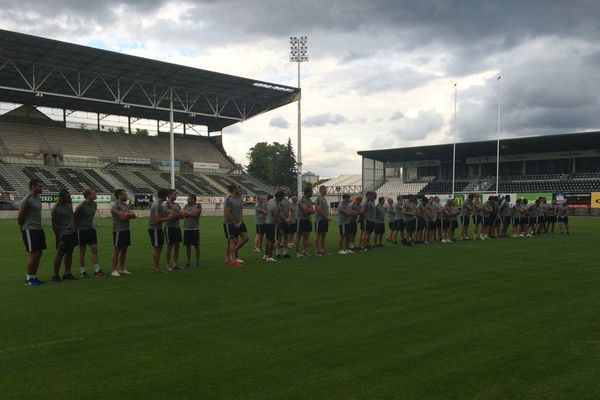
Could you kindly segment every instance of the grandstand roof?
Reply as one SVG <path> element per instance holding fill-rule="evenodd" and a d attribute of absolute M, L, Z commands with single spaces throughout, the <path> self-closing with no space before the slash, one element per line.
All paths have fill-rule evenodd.
<path fill-rule="evenodd" d="M 500 139 L 500 152 L 502 156 L 510 155 L 566 151 L 575 151 L 595 149 L 600 150 L 600 131 L 593 132 L 575 133 L 519 138 Z M 384 162 L 435 160 L 452 160 L 453 143 L 437 145 L 375 150 L 358 151 L 358 154 L 366 158 Z M 456 158 L 488 156 L 496 156 L 497 146 L 496 140 L 461 143 L 456 143 Z"/>
<path fill-rule="evenodd" d="M 330 187 L 341 186 L 362 185 L 362 175 L 357 174 L 355 175 L 341 175 L 322 183 L 323 186 Z"/>
<path fill-rule="evenodd" d="M 300 95 L 300 89 L 292 87 L 245 78 L 74 44 L 0 29 L 0 101 L 119 115 L 158 120 L 169 120 L 170 98 L 172 92 L 175 122 L 205 125 L 212 132 L 297 100 Z"/>

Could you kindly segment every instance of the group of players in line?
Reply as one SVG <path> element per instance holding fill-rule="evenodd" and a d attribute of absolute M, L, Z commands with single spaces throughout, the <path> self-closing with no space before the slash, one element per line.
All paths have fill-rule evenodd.
<path fill-rule="evenodd" d="M 402 244 L 409 246 L 422 243 L 429 244 L 438 240 L 444 243 L 454 242 L 460 226 L 460 240 L 470 240 L 469 227 L 473 223 L 472 240 L 483 240 L 499 237 L 530 237 L 537 234 L 554 232 L 555 224 L 559 222 L 560 232 L 569 234 L 568 220 L 569 208 L 566 202 L 548 204 L 547 199 L 541 197 L 529 204 L 527 199 L 518 199 L 513 205 L 509 196 L 489 196 L 486 201 L 482 201 L 482 196 L 470 193 L 459 210 L 453 199 L 447 199 L 443 205 L 438 196 L 432 197 L 410 195 L 397 197 L 396 202 L 391 198 L 377 197 L 376 192 L 366 192 L 364 200 L 360 195 L 351 200 L 350 194 L 344 194 L 337 208 L 339 232 L 339 246 L 338 253 L 343 255 L 383 246 L 387 218 L 389 231 L 386 238 L 387 242 L 397 243 L 398 235 Z M 287 247 L 296 247 L 296 257 L 308 256 L 309 235 L 312 230 L 311 215 L 315 215 L 315 256 L 326 255 L 325 240 L 331 218 L 329 207 L 325 198 L 326 187 L 321 185 L 317 199 L 312 202 L 313 188 L 306 188 L 300 201 L 293 195 L 289 201 L 284 187 L 273 196 L 259 197 L 255 208 L 256 224 L 255 251 L 261 251 L 263 240 L 266 236 L 265 260 L 273 262 L 278 258 L 289 258 Z M 224 262 L 238 266 L 233 257 L 229 255 Z M 228 221 L 226 212 L 226 225 L 236 221 Z"/>
<path fill-rule="evenodd" d="M 56 281 L 77 279 L 72 272 L 72 260 L 75 247 L 79 246 L 79 258 L 80 274 L 82 278 L 89 277 L 85 267 L 85 259 L 86 247 L 90 248 L 95 277 L 118 277 L 132 274 L 125 267 L 127 251 L 131 244 L 130 221 L 136 218 L 136 214 L 129 209 L 127 192 L 122 189 L 115 190 L 115 200 L 111 208 L 113 241 L 112 270 L 110 274 L 105 274 L 100 267 L 98 257 L 97 236 L 94 221 L 97 209 L 95 189 L 88 188 L 83 191 L 84 201 L 73 210 L 71 195 L 67 189 L 60 190 L 57 203 L 51 209 L 52 228 L 56 239 L 56 255 L 54 259 L 52 280 Z M 203 208 L 194 195 L 188 196 L 187 203 L 182 209 L 175 201 L 177 197 L 176 191 L 171 189 L 159 189 L 157 195 L 157 200 L 151 206 L 148 227 L 148 232 L 152 248 L 152 272 L 163 272 L 160 266 L 161 252 L 166 241 L 166 272 L 183 269 L 178 265 L 180 242 L 186 247 L 186 263 L 183 268 L 199 267 L 200 250 L 199 243 L 199 219 Z M 38 179 L 32 179 L 29 183 L 29 194 L 22 200 L 17 217 L 25 247 L 28 253 L 25 285 L 29 286 L 38 286 L 44 282 L 38 279 L 37 273 L 43 252 L 46 248 L 45 232 L 42 227 L 42 203 L 39 197 L 43 189 L 43 182 Z M 180 219 L 184 219 L 183 236 L 180 226 Z M 64 263 L 64 272 L 61 279 L 59 270 Z M 195 250 L 195 264 L 191 258 L 192 250 Z"/>
<path fill-rule="evenodd" d="M 561 233 L 569 233 L 568 223 L 569 209 L 566 202 L 549 204 L 543 197 L 530 204 L 524 199 L 518 199 L 513 206 L 509 196 L 491 196 L 483 203 L 480 195 L 470 193 L 459 211 L 453 199 L 448 199 L 443 205 L 438 197 L 397 196 L 397 201 L 376 196 L 376 192 L 367 192 L 364 199 L 360 195 L 351 200 L 350 195 L 344 194 L 337 208 L 339 232 L 339 254 L 350 254 L 357 250 L 365 251 L 373 247 L 383 247 L 386 215 L 389 229 L 386 241 L 396 243 L 399 235 L 402 243 L 409 246 L 419 243 L 453 242 L 461 220 L 461 240 L 469 240 L 469 224 L 474 224 L 473 239 L 483 240 L 495 237 L 508 237 L 511 224 L 513 237 L 522 237 L 554 231 L 555 222 L 559 223 Z M 326 186 L 319 186 L 319 195 L 313 200 L 313 188 L 305 188 L 302 197 L 288 196 L 287 187 L 266 198 L 259 195 L 255 208 L 256 226 L 255 251 L 262 252 L 263 241 L 267 239 L 263 259 L 272 263 L 278 258 L 289 258 L 288 249 L 294 248 L 296 257 L 309 256 L 310 234 L 313 230 L 312 219 L 313 213 L 315 217 L 314 255 L 319 256 L 327 255 L 325 240 L 332 217 L 326 197 Z M 176 203 L 177 193 L 174 189 L 160 189 L 150 209 L 148 231 L 152 252 L 152 272 L 163 273 L 160 265 L 162 249 L 166 241 L 166 272 L 182 269 L 178 262 L 180 242 L 186 247 L 186 263 L 182 268 L 199 267 L 200 249 L 199 219 L 203 208 L 194 195 L 190 195 L 183 209 Z M 79 246 L 80 277 L 88 277 L 85 265 L 86 248 L 90 247 L 95 277 L 108 276 L 101 270 L 98 259 L 97 238 L 94 219 L 97 210 L 95 190 L 88 188 L 83 191 L 84 200 L 74 211 L 69 190 L 60 190 L 58 201 L 51 209 L 52 227 L 55 235 L 57 252 L 53 264 L 53 281 L 78 279 L 72 273 L 72 257 L 75 247 Z M 42 223 L 42 204 L 39 196 L 44 188 L 40 179 L 32 179 L 29 183 L 29 194 L 22 200 L 18 215 L 18 222 L 28 255 L 25 285 L 37 286 L 44 282 L 38 279 L 37 272 L 46 241 Z M 240 185 L 230 184 L 224 206 L 225 264 L 238 267 L 245 263 L 239 256 L 240 249 L 248 242 L 248 232 L 243 219 L 243 203 Z M 117 189 L 111 209 L 113 238 L 112 269 L 110 276 L 116 277 L 132 274 L 125 267 L 127 251 L 131 244 L 130 221 L 137 216 L 129 207 L 126 190 Z M 61 279 L 59 272 L 62 263 L 65 269 Z M 195 264 L 191 260 L 192 249 L 195 253 Z M 180 219 L 184 220 L 182 236 Z"/>

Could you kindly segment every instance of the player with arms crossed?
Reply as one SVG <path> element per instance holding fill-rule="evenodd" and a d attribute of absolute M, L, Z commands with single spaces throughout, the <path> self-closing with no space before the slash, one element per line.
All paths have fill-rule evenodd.
<path fill-rule="evenodd" d="M 172 218 L 165 222 L 164 236 L 167 244 L 166 251 L 166 266 L 167 272 L 171 272 L 174 270 L 181 270 L 178 264 L 180 244 L 182 240 L 182 236 L 179 221 L 183 216 L 181 213 L 181 207 L 175 202 L 177 198 L 177 192 L 173 189 L 168 189 L 168 195 L 166 200 L 163 205 L 167 213 L 171 214 Z M 171 260 L 171 255 L 173 256 Z"/>
<path fill-rule="evenodd" d="M 318 257 L 327 254 L 325 246 L 325 238 L 328 231 L 330 220 L 331 222 L 331 217 L 328 204 L 325 195 L 327 191 L 326 186 L 322 185 L 319 188 L 319 195 L 316 200 L 314 205 L 315 211 L 315 229 L 316 233 L 315 244 L 315 253 Z"/>
<path fill-rule="evenodd" d="M 122 274 L 131 274 L 125 267 L 126 256 L 128 248 L 131 244 L 130 233 L 130 220 L 136 218 L 136 214 L 130 210 L 127 204 L 127 192 L 122 189 L 117 189 L 114 194 L 115 196 L 115 202 L 111 208 L 113 235 L 113 251 L 111 260 L 112 266 L 112 271 L 110 275 L 114 277 L 118 277 Z"/>
<path fill-rule="evenodd" d="M 79 246 L 79 259 L 80 273 L 82 278 L 87 278 L 88 274 L 85 268 L 85 259 L 86 247 L 90 247 L 92 261 L 94 268 L 94 277 L 104 277 L 107 275 L 101 270 L 98 259 L 97 233 L 93 223 L 97 209 L 97 205 L 95 201 L 97 197 L 96 191 L 91 188 L 86 188 L 83 192 L 84 201 L 78 205 L 75 211 L 75 221 L 77 228 L 77 234 Z"/>
<path fill-rule="evenodd" d="M 73 208 L 70 194 L 67 189 L 62 189 L 59 193 L 59 198 L 57 202 L 53 207 L 51 211 L 52 226 L 56 237 L 56 245 L 57 253 L 54 260 L 54 273 L 52 280 L 58 282 L 62 281 L 59 275 L 60 266 L 64 257 L 64 273 L 62 279 L 67 280 L 73 280 L 77 279 L 72 274 L 71 270 L 72 264 L 72 256 L 74 249 L 78 244 Z"/>
<path fill-rule="evenodd" d="M 195 194 L 190 194 L 187 199 L 187 204 L 185 205 L 181 215 L 184 217 L 184 229 L 183 242 L 186 249 L 186 263 L 184 268 L 189 268 L 191 265 L 191 249 L 194 248 L 195 252 L 195 262 L 194 267 L 198 268 L 199 266 L 200 251 L 199 242 L 200 236 L 199 225 L 199 221 L 202 211 L 202 205 L 197 202 L 197 198 Z"/>
<path fill-rule="evenodd" d="M 21 201 L 17 219 L 21 231 L 24 244 L 28 255 L 26 265 L 26 275 L 25 286 L 38 286 L 44 282 L 40 281 L 37 276 L 39 265 L 44 249 L 46 249 L 46 242 L 45 235 L 41 224 L 42 204 L 39 196 L 42 192 L 42 181 L 36 178 L 29 181 L 29 194 Z"/>
<path fill-rule="evenodd" d="M 238 257 L 239 251 L 248 240 L 247 228 L 242 219 L 243 203 L 241 196 L 241 187 L 237 184 L 232 184 L 228 186 L 229 196 L 225 199 L 224 216 L 224 231 L 226 239 L 226 257 L 224 263 L 236 267 L 240 267 L 244 261 Z"/>

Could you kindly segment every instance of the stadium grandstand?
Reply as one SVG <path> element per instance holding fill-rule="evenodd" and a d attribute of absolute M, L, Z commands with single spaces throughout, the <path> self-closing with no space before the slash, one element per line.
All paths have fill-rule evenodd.
<path fill-rule="evenodd" d="M 590 213 L 589 209 L 597 209 L 600 205 L 590 199 L 599 197 L 600 187 L 600 132 L 584 132 L 500 140 L 499 185 L 496 189 L 497 144 L 495 140 L 456 144 L 456 159 L 453 191 L 453 144 L 361 151 L 357 152 L 362 158 L 362 183 L 363 191 L 375 190 L 378 194 L 390 197 L 400 194 L 409 194 L 449 196 L 454 194 L 459 197 L 471 192 L 511 194 L 515 197 L 534 197 L 538 195 L 553 199 L 558 195 L 569 199 L 569 204 L 573 207 L 580 208 L 579 213 Z"/>
<path fill-rule="evenodd" d="M 246 173 L 224 150 L 222 140 L 223 128 L 295 101 L 300 97 L 298 88 L 217 73 L 8 31 L 0 29 L 0 103 L 10 106 L 8 111 L 0 115 L 0 187 L 3 199 L 21 199 L 27 192 L 27 182 L 36 176 L 44 181 L 46 199 L 51 199 L 62 187 L 79 194 L 86 187 L 95 187 L 99 194 L 109 196 L 117 187 L 129 191 L 130 198 L 146 202 L 158 188 L 174 186 L 181 195 L 196 194 L 210 203 L 218 203 L 230 183 L 238 183 L 249 197 L 272 192 L 273 188 Z M 76 127 L 68 118 L 75 113 L 93 114 L 94 119 Z M 111 115 L 127 122 L 116 130 L 106 124 Z M 155 129 L 133 129 L 141 121 Z"/>

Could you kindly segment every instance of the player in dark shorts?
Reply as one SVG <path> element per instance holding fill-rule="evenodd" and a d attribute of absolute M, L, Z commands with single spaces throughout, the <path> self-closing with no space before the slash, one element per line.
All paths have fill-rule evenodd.
<path fill-rule="evenodd" d="M 460 212 L 460 216 L 462 228 L 461 233 L 461 240 L 469 240 L 469 235 L 468 231 L 469 227 L 469 223 L 472 215 L 474 194 L 470 193 L 467 198 L 464 202 Z"/>
<path fill-rule="evenodd" d="M 256 231 L 254 243 L 255 246 L 254 251 L 257 252 L 261 252 L 263 251 L 262 247 L 264 235 L 264 227 L 266 215 L 266 200 L 264 196 L 256 196 L 255 213 L 255 219 Z"/>
<path fill-rule="evenodd" d="M 404 221 L 404 237 L 405 241 L 404 244 L 411 246 L 414 244 L 413 236 L 416 229 L 416 199 L 414 195 L 409 195 L 407 201 L 403 204 L 402 213 Z"/>
<path fill-rule="evenodd" d="M 202 211 L 202 205 L 197 202 L 197 198 L 195 194 L 190 194 L 187 199 L 187 203 L 182 210 L 182 215 L 184 218 L 184 228 L 183 243 L 186 248 L 186 263 L 184 268 L 188 268 L 192 266 L 191 261 L 191 249 L 194 248 L 195 252 L 195 264 L 192 265 L 197 268 L 201 265 L 199 264 L 200 254 L 200 236 L 199 221 Z"/>
<path fill-rule="evenodd" d="M 415 209 L 416 222 L 415 229 L 415 243 L 420 244 L 424 243 L 425 230 L 426 226 L 425 214 L 426 198 L 418 200 Z"/>
<path fill-rule="evenodd" d="M 247 228 L 242 219 L 243 209 L 243 201 L 241 197 L 241 187 L 237 184 L 232 184 L 228 186 L 229 196 L 226 198 L 224 208 L 224 230 L 226 241 L 226 255 L 224 263 L 235 267 L 239 267 L 245 262 L 239 256 L 239 251 L 245 244 L 248 240 Z"/>
<path fill-rule="evenodd" d="M 276 258 L 291 258 L 288 252 L 288 239 L 291 232 L 292 234 L 292 205 L 288 199 L 289 189 L 286 187 L 281 187 L 280 190 L 283 193 L 283 197 L 278 202 L 280 212 L 279 217 L 277 233 L 278 235 L 276 243 Z"/>
<path fill-rule="evenodd" d="M 520 232 L 520 219 L 521 203 L 521 199 L 517 199 L 515 203 L 511 209 L 511 213 L 512 233 L 512 237 L 515 238 L 519 236 Z"/>
<path fill-rule="evenodd" d="M 338 214 L 339 236 L 339 254 L 344 255 L 353 253 L 353 251 L 349 249 L 349 240 L 351 229 L 349 225 L 352 218 L 350 195 L 345 192 L 342 196 L 342 200 L 339 204 L 337 210 Z"/>
<path fill-rule="evenodd" d="M 481 233 L 480 240 L 490 239 L 489 234 L 493 228 L 494 222 L 493 208 L 492 199 L 491 195 L 484 204 L 483 202 L 481 213 L 483 216 L 483 222 L 481 226 Z"/>
<path fill-rule="evenodd" d="M 375 228 L 375 217 L 376 213 L 375 206 L 376 193 L 370 191 L 365 194 L 365 199 L 361 204 L 361 215 L 362 219 L 361 228 L 360 249 L 365 251 L 371 248 L 370 242 L 370 238 Z"/>
<path fill-rule="evenodd" d="M 385 201 L 386 201 L 385 197 L 379 197 L 378 202 L 375 208 L 375 227 L 374 234 L 375 232 L 374 245 L 377 247 L 383 247 L 383 238 L 385 231 L 385 218 L 386 212 Z"/>
<path fill-rule="evenodd" d="M 149 237 L 152 248 L 152 271 L 157 273 L 161 272 L 160 263 L 161 254 L 165 239 L 163 228 L 163 223 L 177 217 L 172 211 L 168 211 L 163 204 L 169 193 L 170 189 L 159 189 L 157 192 L 157 197 L 150 209 L 148 228 Z"/>
<path fill-rule="evenodd" d="M 358 231 L 358 225 L 357 221 L 360 216 L 362 200 L 362 196 L 356 196 L 352 201 L 350 205 L 350 221 L 348 225 L 348 248 L 352 253 L 356 247 L 356 238 Z"/>
<path fill-rule="evenodd" d="M 425 214 L 424 212 L 426 224 L 425 243 L 427 244 L 435 242 L 436 221 L 437 217 L 437 212 L 435 202 L 435 197 L 429 198 L 425 207 Z"/>
<path fill-rule="evenodd" d="M 127 192 L 123 189 L 117 189 L 114 194 L 115 200 L 111 207 L 113 238 L 113 251 L 111 260 L 112 268 L 111 276 L 118 277 L 123 274 L 126 275 L 131 273 L 125 267 L 127 250 L 131 243 L 130 234 L 130 220 L 136 218 L 136 214 L 130 210 L 127 204 Z"/>
<path fill-rule="evenodd" d="M 37 276 L 39 265 L 43 252 L 46 247 L 45 233 L 42 228 L 41 221 L 42 204 L 38 195 L 42 193 L 43 187 L 42 183 L 40 179 L 32 179 L 29 183 L 29 192 L 21 201 L 17 219 L 22 235 L 23 240 L 28 256 L 26 263 L 26 275 L 25 286 L 38 286 L 44 282 L 39 280 Z"/>
<path fill-rule="evenodd" d="M 172 218 L 165 222 L 164 234 L 166 243 L 166 266 L 167 272 L 171 272 L 174 270 L 181 270 L 178 264 L 180 244 L 182 240 L 182 233 L 180 227 L 179 220 L 183 217 L 181 213 L 181 207 L 176 203 L 177 193 L 175 189 L 168 189 L 168 194 L 167 199 L 163 204 L 166 212 L 171 214 Z"/>
<path fill-rule="evenodd" d="M 474 228 L 473 233 L 473 240 L 483 239 L 483 205 L 481 201 L 482 199 L 480 194 L 473 193 L 473 198 L 471 214 Z"/>
<path fill-rule="evenodd" d="M 319 188 L 319 195 L 316 199 L 314 205 L 315 213 L 315 229 L 316 233 L 315 244 L 315 255 L 320 256 L 328 254 L 326 250 L 325 243 L 326 234 L 327 234 L 331 217 L 328 203 L 325 196 L 327 191 L 326 186 L 322 185 Z"/>
<path fill-rule="evenodd" d="M 276 262 L 277 260 L 272 256 L 277 238 L 277 232 L 280 220 L 280 208 L 279 204 L 284 197 L 283 191 L 278 191 L 273 198 L 268 201 L 266 206 L 267 210 L 265 225 L 266 246 L 264 258 L 266 262 Z"/>
<path fill-rule="evenodd" d="M 389 232 L 388 236 L 386 240 L 388 242 L 394 242 L 395 230 L 395 215 L 396 213 L 394 201 L 391 197 L 387 199 L 386 212 L 388 220 L 388 224 Z"/>
<path fill-rule="evenodd" d="M 90 246 L 91 257 L 94 269 L 94 276 L 99 277 L 105 277 L 106 275 L 101 269 L 98 261 L 97 234 L 94 225 L 94 219 L 97 209 L 97 205 L 95 201 L 97 197 L 96 191 L 91 188 L 86 188 L 83 192 L 84 201 L 79 204 L 75 211 L 75 221 L 77 229 L 77 234 L 79 246 L 79 259 L 80 273 L 82 278 L 87 278 L 88 274 L 85 268 L 85 258 L 86 248 Z"/>
<path fill-rule="evenodd" d="M 397 237 L 400 236 L 401 243 L 405 243 L 404 236 L 404 222 L 402 212 L 403 205 L 404 201 L 404 197 L 401 195 L 397 195 L 397 201 L 394 207 L 394 234 L 392 240 L 394 244 L 397 244 Z"/>
<path fill-rule="evenodd" d="M 78 244 L 73 208 L 70 194 L 67 189 L 62 189 L 59 193 L 59 198 L 57 202 L 53 207 L 51 211 L 52 226 L 56 237 L 56 245 L 57 253 L 54 260 L 54 273 L 51 280 L 60 282 L 61 278 L 59 274 L 60 266 L 64 258 L 64 273 L 61 279 L 68 280 L 76 280 L 71 271 L 72 263 L 72 257 L 74 249 Z"/>
<path fill-rule="evenodd" d="M 527 236 L 529 237 L 533 236 L 537 233 L 539 221 L 540 206 L 540 200 L 538 199 L 528 207 L 528 212 L 529 218 L 528 220 L 529 228 Z"/>
<path fill-rule="evenodd" d="M 521 230 L 520 237 L 525 237 L 527 233 L 528 229 L 528 220 L 529 222 L 528 213 L 528 204 L 527 206 L 528 200 L 523 198 L 520 204 L 520 228 Z"/>
<path fill-rule="evenodd" d="M 300 199 L 299 204 L 297 218 L 297 235 L 295 247 L 296 247 L 296 256 L 299 257 L 308 256 L 309 254 L 307 249 L 309 241 L 309 235 L 312 230 L 311 221 L 311 215 L 315 213 L 313 202 L 311 199 L 313 192 L 312 187 L 306 187 L 303 192 L 303 197 Z M 302 244 L 302 247 L 299 245 Z"/>
<path fill-rule="evenodd" d="M 559 204 L 556 210 L 556 215 L 557 213 L 558 218 L 560 233 L 561 235 L 565 230 L 567 235 L 570 235 L 568 222 L 569 212 L 569 208 L 566 200 L 565 200 L 560 204 Z"/>
<path fill-rule="evenodd" d="M 505 195 L 501 200 L 499 207 L 499 215 L 501 219 L 501 231 L 499 236 L 504 238 L 508 236 L 508 229 L 510 225 L 511 221 L 511 209 L 512 207 L 510 201 L 510 195 Z"/>
<path fill-rule="evenodd" d="M 553 201 L 550 205 L 548 210 L 547 229 L 551 229 L 551 233 L 554 233 L 555 225 L 557 221 L 557 211 L 558 205 L 556 201 Z"/>
<path fill-rule="evenodd" d="M 294 195 L 291 196 L 290 213 L 291 211 L 290 221 L 288 224 L 288 248 L 293 248 L 295 244 L 295 236 L 297 233 L 296 229 L 297 225 L 296 220 L 297 222 L 298 204 L 298 197 Z"/>

